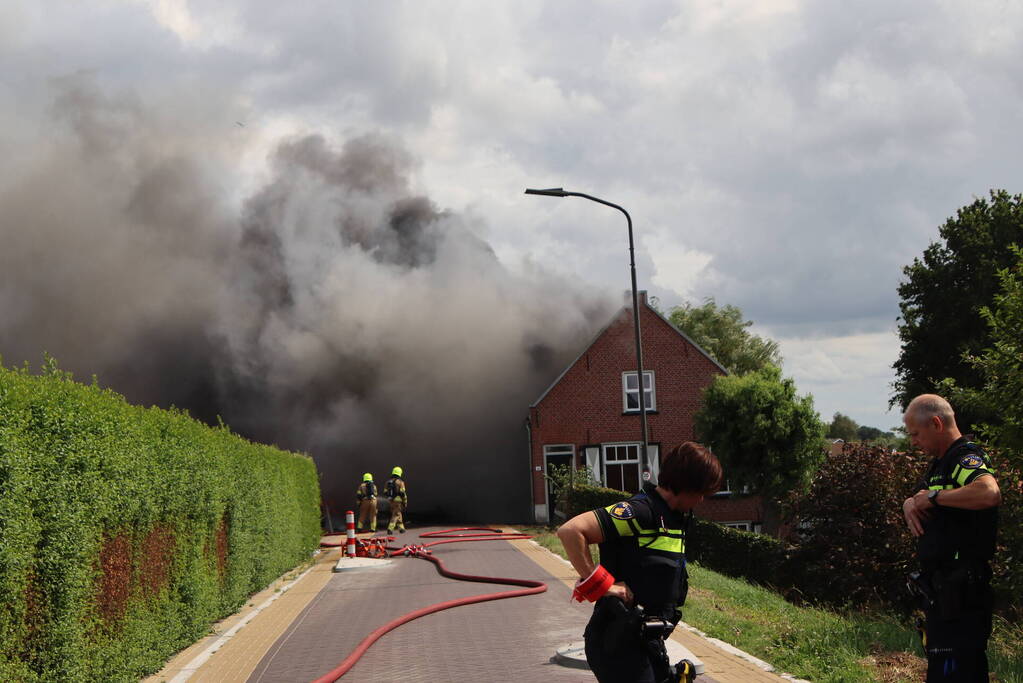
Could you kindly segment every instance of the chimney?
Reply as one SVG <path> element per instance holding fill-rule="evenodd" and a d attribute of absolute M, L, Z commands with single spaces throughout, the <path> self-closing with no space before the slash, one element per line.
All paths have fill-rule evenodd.
<path fill-rule="evenodd" d="M 647 290 L 638 290 L 637 295 L 638 303 L 641 310 L 644 307 L 648 306 L 647 299 Z M 625 307 L 631 309 L 632 305 L 632 294 L 631 290 L 625 290 L 624 295 Z"/>

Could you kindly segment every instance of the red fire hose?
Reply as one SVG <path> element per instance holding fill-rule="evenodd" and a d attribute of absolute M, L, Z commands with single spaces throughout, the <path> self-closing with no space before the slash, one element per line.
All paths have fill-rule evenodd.
<path fill-rule="evenodd" d="M 448 538 L 417 546 L 406 546 L 402 548 L 388 548 L 391 557 L 402 555 L 421 558 L 433 562 L 441 575 L 458 580 L 521 586 L 527 587 L 517 590 L 484 594 L 446 601 L 427 606 L 401 616 L 379 627 L 368 635 L 339 666 L 317 679 L 312 683 L 332 683 L 346 674 L 373 643 L 385 634 L 401 625 L 420 617 L 446 609 L 463 605 L 541 593 L 548 589 L 544 582 L 512 578 L 490 577 L 457 573 L 447 569 L 441 561 L 425 549 L 431 546 L 456 542 L 500 540 L 519 540 L 531 538 L 530 535 L 518 533 L 504 534 L 502 530 L 483 527 L 465 527 L 460 528 L 424 533 L 421 538 Z M 477 531 L 488 533 L 456 534 L 462 531 Z"/>

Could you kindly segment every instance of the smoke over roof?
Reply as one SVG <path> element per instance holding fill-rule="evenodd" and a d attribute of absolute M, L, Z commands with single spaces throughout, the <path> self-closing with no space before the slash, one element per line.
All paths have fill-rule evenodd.
<path fill-rule="evenodd" d="M 179 406 L 210 422 L 220 415 L 237 433 L 312 454 L 320 470 L 323 495 L 338 510 L 348 506 L 362 472 L 371 471 L 381 481 L 397 463 L 405 468 L 413 509 L 468 519 L 508 520 L 526 516 L 529 493 L 524 420 L 526 407 L 610 315 L 614 303 L 545 272 L 514 273 L 503 265 L 470 221 L 411 191 L 415 162 L 398 140 L 374 134 L 353 135 L 341 144 L 313 134 L 281 140 L 269 160 L 267 178 L 242 202 L 234 198 L 241 187 L 238 143 L 221 140 L 200 123 L 165 117 L 132 97 L 113 97 L 76 78 L 60 83 L 54 109 L 56 131 L 34 163 L 0 184 L 0 317 L 0 353 L 7 365 L 38 361 L 46 350 L 83 380 L 93 375 L 134 402 Z"/>

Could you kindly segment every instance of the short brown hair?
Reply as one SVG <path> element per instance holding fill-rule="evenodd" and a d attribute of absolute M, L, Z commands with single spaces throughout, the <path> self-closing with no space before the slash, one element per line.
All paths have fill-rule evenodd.
<path fill-rule="evenodd" d="M 677 494 L 683 491 L 709 495 L 719 490 L 723 480 L 723 474 L 720 462 L 707 448 L 695 442 L 689 441 L 673 448 L 664 458 L 661 463 L 658 484 Z"/>

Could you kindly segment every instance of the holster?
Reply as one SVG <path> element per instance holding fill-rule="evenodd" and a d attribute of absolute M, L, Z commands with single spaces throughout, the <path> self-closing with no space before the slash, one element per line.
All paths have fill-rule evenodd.
<path fill-rule="evenodd" d="M 913 572 L 906 575 L 906 588 L 908 593 L 914 600 L 918 602 L 920 608 L 926 611 L 932 610 L 935 605 L 935 595 L 930 583 L 921 572 Z"/>
<path fill-rule="evenodd" d="M 603 648 L 606 652 L 615 653 L 627 645 L 634 646 L 639 637 L 640 624 L 642 620 L 642 607 L 628 608 L 621 599 L 610 597 L 606 597 L 599 600 L 596 606 L 598 618 L 604 623 Z"/>
<path fill-rule="evenodd" d="M 691 681 L 695 674 L 691 663 L 684 661 L 675 667 L 671 666 L 664 641 L 669 637 L 675 626 L 674 621 L 662 617 L 646 615 L 642 606 L 628 607 L 618 598 L 603 598 L 597 603 L 598 617 L 604 624 L 603 649 L 609 653 L 615 653 L 626 647 L 642 646 L 647 652 L 653 667 L 656 680 L 660 683 L 664 682 Z"/>

